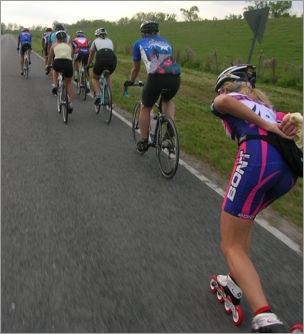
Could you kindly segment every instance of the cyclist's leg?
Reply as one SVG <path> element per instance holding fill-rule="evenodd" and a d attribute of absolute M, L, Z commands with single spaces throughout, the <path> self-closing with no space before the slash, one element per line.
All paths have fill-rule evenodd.
<path fill-rule="evenodd" d="M 96 60 L 96 61 L 93 68 L 92 82 L 96 98 L 94 103 L 97 104 L 100 102 L 100 96 L 99 98 L 100 92 L 100 86 L 99 81 L 101 74 L 103 70 L 103 66 L 101 62 Z"/>
<path fill-rule="evenodd" d="M 147 140 L 149 135 L 150 119 L 150 112 L 153 106 L 157 100 L 159 96 L 160 92 L 156 79 L 156 77 L 152 75 L 148 75 L 145 85 L 143 88 L 142 93 L 142 105 L 140 114 L 139 119 L 140 127 L 140 131 L 142 140 Z"/>
<path fill-rule="evenodd" d="M 23 75 L 24 59 L 24 46 L 20 46 L 20 61 L 21 75 Z"/>
<path fill-rule="evenodd" d="M 170 88 L 171 90 L 163 95 L 162 106 L 162 108 L 165 114 L 170 117 L 174 120 L 175 112 L 175 105 L 172 99 L 176 94 L 179 89 L 180 85 L 180 76 L 178 75 L 174 76 L 170 75 L 171 76 L 164 76 L 163 83 L 163 87 L 166 88 Z"/>
<path fill-rule="evenodd" d="M 73 62 L 65 59 L 64 62 L 64 71 L 65 81 L 69 98 L 69 111 L 71 112 L 73 109 L 73 100 L 74 94 L 72 85 L 73 69 Z"/>
<path fill-rule="evenodd" d="M 112 92 L 112 79 L 111 75 L 115 70 L 117 66 L 117 59 L 115 54 L 112 54 L 111 57 L 107 58 L 104 67 L 108 69 L 110 71 L 110 75 L 107 78 L 107 82 Z"/>
<path fill-rule="evenodd" d="M 52 92 L 53 94 L 57 94 L 57 84 L 59 72 L 62 70 L 61 59 L 57 59 L 53 61 L 51 75 L 52 83 Z"/>
<path fill-rule="evenodd" d="M 73 63 L 74 73 L 74 80 L 77 81 L 78 79 L 79 62 L 79 53 L 74 53 Z"/>
<path fill-rule="evenodd" d="M 28 47 L 28 53 L 29 61 L 29 65 L 31 65 L 31 50 L 32 48 L 30 44 Z"/>

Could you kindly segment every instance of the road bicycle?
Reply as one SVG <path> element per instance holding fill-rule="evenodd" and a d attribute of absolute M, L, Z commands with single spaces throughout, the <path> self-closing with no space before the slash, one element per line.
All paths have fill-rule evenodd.
<path fill-rule="evenodd" d="M 112 92 L 107 80 L 110 75 L 110 71 L 106 69 L 105 69 L 99 78 L 100 92 L 98 96 L 94 93 L 94 97 L 98 97 L 100 98 L 100 102 L 96 105 L 94 103 L 94 107 L 96 114 L 100 114 L 99 113 L 102 106 L 103 111 L 104 119 L 107 124 L 109 124 L 111 120 L 112 116 Z M 89 66 L 92 67 L 93 65 Z"/>
<path fill-rule="evenodd" d="M 179 141 L 177 129 L 175 123 L 172 118 L 164 114 L 162 108 L 163 94 L 171 89 L 162 89 L 159 100 L 154 105 L 151 111 L 151 119 L 148 142 L 148 147 L 155 147 L 159 167 L 162 174 L 165 178 L 170 179 L 176 174 L 179 163 Z M 145 152 L 139 151 L 137 148 L 137 143 L 141 140 L 140 135 L 139 116 L 141 108 L 141 101 L 137 101 L 134 107 L 132 119 L 132 131 L 135 144 L 136 150 L 139 155 L 143 155 Z M 140 82 L 134 82 L 133 86 L 144 86 L 144 83 Z M 129 96 L 127 87 L 124 88 L 124 96 Z"/>
<path fill-rule="evenodd" d="M 63 71 L 58 73 L 57 86 L 57 91 L 56 95 L 57 101 L 57 109 L 58 113 L 62 113 L 62 115 L 64 123 L 68 123 L 68 117 L 69 99 L 66 84 L 64 79 L 64 75 Z M 49 66 L 49 69 L 53 67 Z"/>
<path fill-rule="evenodd" d="M 77 77 L 77 83 L 78 95 L 82 95 L 84 100 L 86 100 L 87 95 L 88 91 L 86 84 L 86 72 L 87 70 L 84 64 L 82 59 L 79 63 L 79 65 Z"/>
<path fill-rule="evenodd" d="M 26 45 L 25 48 L 23 64 L 23 75 L 24 75 L 27 80 L 29 76 L 29 51 L 30 47 Z M 19 51 L 19 48 L 16 49 Z"/>

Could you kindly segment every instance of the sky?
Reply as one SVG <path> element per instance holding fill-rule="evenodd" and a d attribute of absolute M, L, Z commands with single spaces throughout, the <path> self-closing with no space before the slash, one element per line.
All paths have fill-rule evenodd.
<path fill-rule="evenodd" d="M 242 15 L 245 7 L 250 5 L 249 1 L 72 1 L 1 1 L 1 22 L 6 24 L 15 23 L 19 26 L 29 27 L 41 25 L 43 27 L 52 26 L 54 21 L 60 22 L 68 24 L 72 24 L 83 19 L 90 20 L 104 20 L 114 22 L 126 17 L 130 19 L 137 13 L 142 12 L 146 13 L 153 12 L 159 12 L 171 14 L 176 14 L 177 20 L 184 20 L 180 8 L 188 10 L 193 6 L 197 6 L 199 10 L 198 14 L 199 18 L 212 20 L 215 16 L 218 19 L 223 19 L 231 14 Z M 293 5 L 290 13 L 299 16 L 303 14 L 303 1 L 293 1 Z"/>

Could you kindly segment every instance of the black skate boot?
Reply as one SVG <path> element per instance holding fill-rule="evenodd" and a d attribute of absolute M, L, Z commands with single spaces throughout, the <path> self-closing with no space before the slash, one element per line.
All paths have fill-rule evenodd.
<path fill-rule="evenodd" d="M 219 275 L 215 276 L 212 276 L 210 282 L 210 287 L 212 292 L 216 292 L 217 299 L 220 303 L 224 303 L 225 312 L 229 314 L 232 313 L 232 319 L 235 325 L 239 326 L 243 321 L 244 316 L 241 308 L 239 305 L 243 294 L 241 289 L 229 275 Z"/>

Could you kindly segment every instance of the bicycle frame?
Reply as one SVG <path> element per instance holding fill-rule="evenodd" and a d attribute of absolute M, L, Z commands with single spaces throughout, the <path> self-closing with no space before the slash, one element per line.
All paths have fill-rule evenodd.
<path fill-rule="evenodd" d="M 96 114 L 98 114 L 102 105 L 103 108 L 104 118 L 106 123 L 109 124 L 111 120 L 112 114 L 112 92 L 108 83 L 107 79 L 110 74 L 110 70 L 104 70 L 99 79 L 100 91 L 100 92 L 98 96 L 100 99 L 100 101 L 98 105 L 94 105 L 95 110 Z"/>
<path fill-rule="evenodd" d="M 154 108 L 157 108 L 156 112 L 153 111 L 156 122 L 155 129 L 151 131 L 151 123 L 148 140 L 148 147 L 155 147 L 159 168 L 164 177 L 168 179 L 172 178 L 176 173 L 179 162 L 179 141 L 176 126 L 173 119 L 163 113 L 162 106 L 163 94 L 167 91 L 164 88 L 161 92 L 159 100 L 154 104 Z M 132 119 L 132 129 L 136 150 L 139 155 L 143 155 L 146 151 L 138 150 L 137 145 L 141 138 L 139 122 L 142 102 L 138 101 L 134 107 Z M 133 84 L 136 86 L 143 86 L 143 82 L 138 82 Z M 124 95 L 129 96 L 127 88 L 125 86 Z"/>
<path fill-rule="evenodd" d="M 69 101 L 68 96 L 66 84 L 64 78 L 64 74 L 61 72 L 58 73 L 57 88 L 57 109 L 60 114 L 62 110 L 62 114 L 64 123 L 67 123 L 68 121 L 68 105 Z"/>
<path fill-rule="evenodd" d="M 82 92 L 83 96 L 83 99 L 86 100 L 87 93 L 86 80 L 86 73 L 87 69 L 85 67 L 83 63 L 83 60 L 82 60 L 79 62 L 78 77 L 77 85 L 78 89 L 78 95 L 81 95 Z"/>

